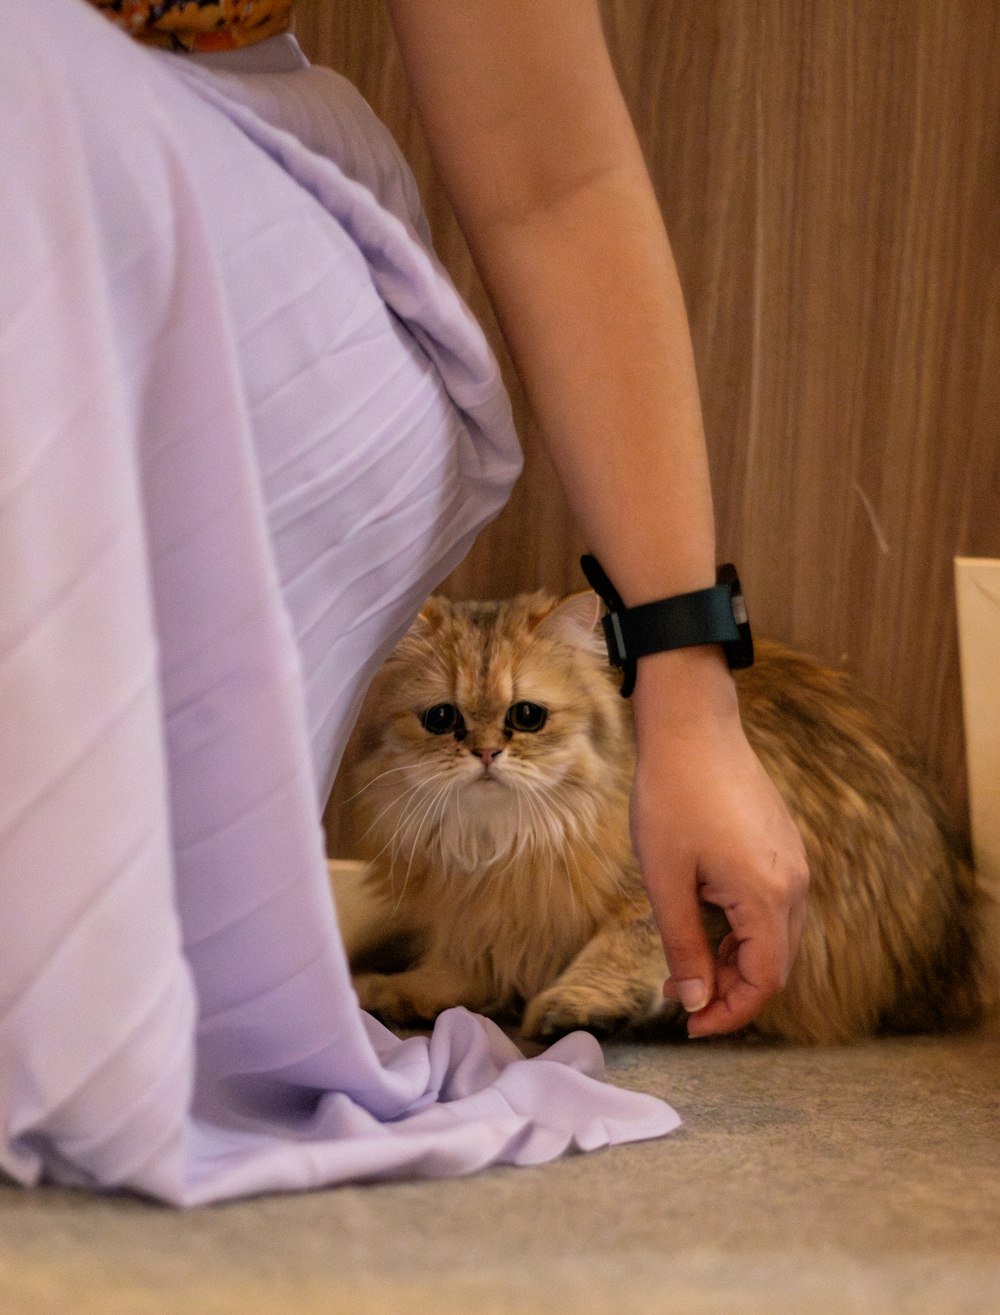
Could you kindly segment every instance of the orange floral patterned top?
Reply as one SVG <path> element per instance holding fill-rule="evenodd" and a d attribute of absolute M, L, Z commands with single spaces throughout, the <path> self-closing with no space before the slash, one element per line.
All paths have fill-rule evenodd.
<path fill-rule="evenodd" d="M 168 49 L 198 51 L 230 50 L 255 43 L 289 29 L 292 0 L 90 0 L 102 13 L 114 23 L 142 41 Z"/>

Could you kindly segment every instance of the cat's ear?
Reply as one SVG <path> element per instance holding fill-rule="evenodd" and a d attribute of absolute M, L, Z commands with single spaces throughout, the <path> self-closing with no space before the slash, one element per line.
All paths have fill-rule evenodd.
<path fill-rule="evenodd" d="M 448 601 L 440 595 L 434 595 L 427 600 L 399 642 L 394 652 L 394 657 L 401 660 L 412 660 L 425 651 L 427 645 L 436 643 L 435 638 L 450 608 Z"/>
<path fill-rule="evenodd" d="M 442 595 L 432 595 L 426 601 L 412 625 L 411 632 L 418 635 L 431 633 L 439 629 L 442 622 L 451 612 L 451 603 Z"/>
<path fill-rule="evenodd" d="M 590 651 L 598 647 L 598 637 L 595 632 L 601 609 L 600 598 L 591 591 L 584 591 L 569 596 L 557 604 L 541 621 L 536 632 L 539 636 L 548 636 Z"/>

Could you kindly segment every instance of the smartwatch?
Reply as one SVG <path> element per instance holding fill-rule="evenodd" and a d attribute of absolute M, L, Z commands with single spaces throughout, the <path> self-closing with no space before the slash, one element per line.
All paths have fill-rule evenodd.
<path fill-rule="evenodd" d="M 595 557 L 586 554 L 579 561 L 584 574 L 607 608 L 603 623 L 609 662 L 623 671 L 621 694 L 627 698 L 634 689 L 637 660 L 641 657 L 682 647 L 716 644 L 721 645 L 730 670 L 753 665 L 754 656 L 752 635 L 739 578 L 734 565 L 726 564 L 718 568 L 715 586 L 627 609 Z"/>

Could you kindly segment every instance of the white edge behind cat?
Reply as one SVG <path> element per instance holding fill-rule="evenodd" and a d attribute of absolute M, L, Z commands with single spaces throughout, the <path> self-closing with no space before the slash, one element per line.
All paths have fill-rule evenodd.
<path fill-rule="evenodd" d="M 349 958 L 366 940 L 364 929 L 372 924 L 373 900 L 364 881 L 366 864 L 358 860 L 330 859 L 328 865 L 331 886 L 342 938 Z"/>
<path fill-rule="evenodd" d="M 993 1003 L 1000 1001 L 1000 681 L 997 655 L 1000 651 L 1000 559 L 955 558 L 955 576 L 972 843 L 978 879 L 989 899 L 984 919 L 984 959 L 989 977 L 989 988 Z"/>

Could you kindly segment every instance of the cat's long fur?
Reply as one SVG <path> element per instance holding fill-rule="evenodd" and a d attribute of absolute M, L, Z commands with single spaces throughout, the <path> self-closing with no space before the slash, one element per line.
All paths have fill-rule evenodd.
<path fill-rule="evenodd" d="M 434 597 L 375 680 L 359 724 L 353 794 L 357 832 L 376 905 L 372 940 L 407 942 L 411 965 L 398 972 L 361 971 L 372 955 L 361 956 L 355 980 L 362 1003 L 391 1022 L 413 1025 L 456 1003 L 499 1017 L 520 1016 L 524 1034 L 544 1038 L 582 1025 L 598 1032 L 668 1021 L 677 1008 L 662 1001 L 661 986 L 667 970 L 631 849 L 627 819 L 632 753 L 629 713 L 596 640 L 597 598 L 587 593 L 561 601 L 534 593 L 500 603 L 455 603 Z M 870 705 L 849 692 L 845 676 L 773 644 L 759 644 L 757 664 L 738 678 L 745 729 L 800 826 L 811 868 L 810 906 L 799 955 L 788 986 L 757 1020 L 760 1030 L 800 1042 L 827 1043 L 855 1039 L 881 1029 L 928 1030 L 971 1021 L 980 1005 L 975 949 L 976 895 L 973 875 L 954 845 L 912 752 Z M 508 717 L 524 705 L 548 710 L 540 730 L 517 730 Z M 445 725 L 458 709 L 455 729 L 432 734 L 420 719 L 431 708 Z M 718 917 L 708 919 L 716 939 L 726 930 Z"/>

